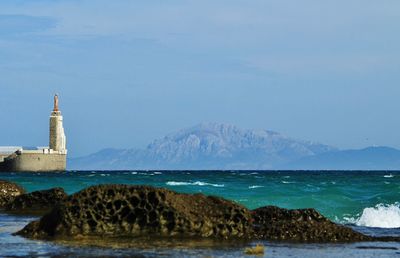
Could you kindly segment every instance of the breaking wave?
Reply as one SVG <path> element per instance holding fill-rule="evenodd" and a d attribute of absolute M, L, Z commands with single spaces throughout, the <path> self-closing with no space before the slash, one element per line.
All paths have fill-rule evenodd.
<path fill-rule="evenodd" d="M 347 222 L 355 224 L 358 226 L 372 227 L 383 228 L 400 228 L 400 203 L 396 203 L 389 205 L 383 204 L 379 204 L 374 207 L 365 208 L 362 213 L 358 218 L 344 218 Z"/>
<path fill-rule="evenodd" d="M 213 184 L 199 181 L 191 182 L 181 182 L 173 181 L 169 181 L 165 183 L 170 186 L 185 186 L 189 185 L 202 186 L 207 186 L 220 187 L 224 187 L 224 184 Z"/>
<path fill-rule="evenodd" d="M 293 184 L 296 182 L 284 181 L 285 180 L 281 181 L 281 183 L 286 184 Z"/>
<path fill-rule="evenodd" d="M 253 185 L 248 187 L 250 189 L 260 188 L 263 188 L 265 186 Z"/>

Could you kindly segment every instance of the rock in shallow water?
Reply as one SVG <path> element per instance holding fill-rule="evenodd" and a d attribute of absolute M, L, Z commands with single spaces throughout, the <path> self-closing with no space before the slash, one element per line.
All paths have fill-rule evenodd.
<path fill-rule="evenodd" d="M 52 189 L 30 192 L 32 193 L 23 194 L 16 197 L 11 201 L 4 205 L 4 211 L 10 213 L 25 215 L 29 214 L 36 215 L 42 215 L 50 211 L 54 206 L 67 198 L 67 195 L 62 188 L 52 188 Z"/>
<path fill-rule="evenodd" d="M 182 237 L 210 237 L 226 239 L 259 239 L 276 241 L 309 242 L 320 242 L 324 243 L 333 242 L 382 241 L 400 241 L 394 237 L 376 238 L 364 235 L 349 228 L 332 222 L 313 209 L 288 210 L 272 206 L 267 206 L 251 211 L 236 203 L 217 197 L 207 196 L 200 194 L 181 194 L 166 189 L 147 186 L 101 185 L 87 188 L 59 202 L 51 212 L 45 215 L 39 220 L 29 224 L 16 234 L 32 238 L 59 239 L 57 238 L 82 239 L 86 237 L 104 239 L 108 237 L 124 239 L 131 237 L 169 237 L 173 236 Z"/>
<path fill-rule="evenodd" d="M 6 204 L 14 199 L 15 197 L 25 193 L 25 189 L 20 186 L 14 183 L 8 181 L 2 180 L 0 180 L 0 208 L 1 208 Z"/>
<path fill-rule="evenodd" d="M 259 239 L 285 241 L 316 242 L 346 242 L 369 241 L 373 240 L 373 238 L 357 232 L 348 227 L 336 224 L 327 219 L 314 209 L 304 209 L 290 210 L 272 206 L 267 206 L 253 210 L 252 212 L 254 220 L 254 231 L 255 237 Z"/>
<path fill-rule="evenodd" d="M 31 223 L 17 234 L 35 238 L 46 238 L 92 236 L 141 236 L 146 235 L 169 236 L 192 236 L 226 238 L 234 238 L 249 237 L 252 231 L 251 222 L 251 214 L 245 207 L 224 199 L 200 194 L 182 194 L 165 189 L 146 186 L 108 185 L 101 185 L 87 188 L 69 197 L 63 202 L 58 205 L 50 212 L 37 221 Z"/>

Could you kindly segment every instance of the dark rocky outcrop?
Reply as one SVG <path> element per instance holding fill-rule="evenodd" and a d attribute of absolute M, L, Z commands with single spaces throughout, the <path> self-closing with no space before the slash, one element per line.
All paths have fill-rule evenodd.
<path fill-rule="evenodd" d="M 25 192 L 24 188 L 14 183 L 8 181 L 2 180 L 0 180 L 0 208 L 1 208 L 5 205 L 11 201 L 16 197 L 20 195 L 25 193 Z"/>
<path fill-rule="evenodd" d="M 351 228 L 336 224 L 327 219 L 314 209 L 300 209 L 290 210 L 272 206 L 267 206 L 253 210 L 252 212 L 254 220 L 254 233 L 256 238 L 260 239 L 282 241 L 318 242 L 346 242 L 369 241 L 373 240 L 373 238 L 362 234 L 351 229 Z"/>
<path fill-rule="evenodd" d="M 67 198 L 67 195 L 62 188 L 54 188 L 47 190 L 36 191 L 29 193 L 20 195 L 16 197 L 10 202 L 7 203 L 4 207 L 4 211 L 10 213 L 27 215 L 26 214 L 38 215 L 42 215 L 50 211 L 57 204 Z"/>
<path fill-rule="evenodd" d="M 152 235 L 156 236 L 199 237 L 234 238 L 245 238 L 251 236 L 251 214 L 246 208 L 233 202 L 218 197 L 206 196 L 202 194 L 183 194 L 165 189 L 146 186 L 108 185 L 101 185 L 87 188 L 71 196 L 65 201 L 56 206 L 52 211 L 44 216 L 38 221 L 32 222 L 17 234 L 33 238 L 81 237 L 85 236 L 111 236 L 115 237 L 134 236 L 145 236 Z"/>
<path fill-rule="evenodd" d="M 43 216 L 40 220 L 32 222 L 16 234 L 27 237 L 53 240 L 66 238 L 74 240 L 90 239 L 90 243 L 110 237 L 114 239 L 129 239 L 129 237 L 146 237 L 150 239 L 167 239 L 172 236 L 182 239 L 189 237 L 209 237 L 210 239 L 255 240 L 332 243 L 337 242 L 381 241 L 400 241 L 394 237 L 383 237 L 377 238 L 364 235 L 348 227 L 336 224 L 332 222 L 313 209 L 302 209 L 292 210 L 284 209 L 273 206 L 267 206 L 250 211 L 238 204 L 221 198 L 199 194 L 184 194 L 161 188 L 147 186 L 101 185 L 90 187 L 70 196 L 56 205 L 52 211 Z M 27 195 L 20 195 L 14 202 Z"/>

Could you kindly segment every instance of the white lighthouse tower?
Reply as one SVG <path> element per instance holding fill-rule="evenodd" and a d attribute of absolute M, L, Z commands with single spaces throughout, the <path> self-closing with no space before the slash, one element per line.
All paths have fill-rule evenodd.
<path fill-rule="evenodd" d="M 63 126 L 63 118 L 58 106 L 58 96 L 54 95 L 54 107 L 50 117 L 50 124 L 49 147 L 24 148 L 22 147 L 0 147 L 0 171 L 33 172 L 38 172 L 65 171 L 66 169 L 67 152 L 66 145 L 66 138 Z"/>
<path fill-rule="evenodd" d="M 59 101 L 57 93 L 54 97 L 54 108 L 50 116 L 50 125 L 49 146 L 50 152 L 61 154 L 66 154 L 67 151 L 66 146 L 66 138 L 63 126 L 63 115 L 62 117 L 61 112 L 59 109 L 58 105 Z"/>

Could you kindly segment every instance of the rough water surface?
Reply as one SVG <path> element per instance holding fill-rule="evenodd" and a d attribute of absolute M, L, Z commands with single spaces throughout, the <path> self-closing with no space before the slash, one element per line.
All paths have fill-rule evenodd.
<path fill-rule="evenodd" d="M 72 171 L 63 173 L 1 173 L 0 178 L 21 184 L 28 192 L 56 187 L 63 187 L 69 195 L 92 185 L 109 183 L 118 184 L 147 185 L 168 188 L 178 192 L 193 193 L 199 192 L 210 195 L 216 195 L 238 202 L 251 209 L 268 205 L 274 205 L 285 208 L 315 208 L 324 215 L 338 223 L 351 225 L 355 229 L 366 234 L 377 236 L 400 236 L 400 207 L 399 203 L 400 185 L 400 172 L 373 171 L 333 171 L 329 172 L 305 171 L 111 171 Z M 84 246 L 78 246 L 68 243 L 54 243 L 28 240 L 11 234 L 19 230 L 36 217 L 25 217 L 0 214 L 0 256 L 40 257 L 69 256 L 123 256 L 154 257 L 162 255 L 168 257 L 203 256 L 220 256 L 233 257 L 242 256 L 244 248 L 257 243 L 219 243 L 201 240 L 189 242 L 185 240 L 170 242 L 164 240 L 116 241 L 114 248 L 95 247 L 88 240 Z M 265 256 L 284 257 L 392 257 L 400 254 L 400 243 L 315 244 L 293 244 L 261 241 L 266 247 Z"/>

